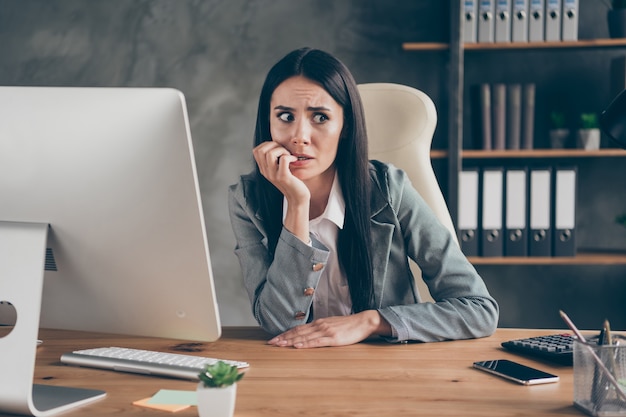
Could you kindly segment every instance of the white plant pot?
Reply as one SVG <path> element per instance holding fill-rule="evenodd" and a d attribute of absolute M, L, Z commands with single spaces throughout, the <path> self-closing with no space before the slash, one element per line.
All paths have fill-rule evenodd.
<path fill-rule="evenodd" d="M 562 149 L 566 147 L 567 141 L 570 135 L 570 129 L 559 128 L 561 129 L 551 129 L 549 132 L 550 144 L 553 149 Z"/>
<path fill-rule="evenodd" d="M 233 417 L 235 406 L 237 383 L 223 388 L 206 388 L 201 381 L 197 388 L 197 405 L 199 417 Z"/>
<path fill-rule="evenodd" d="M 578 137 L 578 147 L 587 150 L 596 150 L 600 148 L 600 131 L 597 127 L 592 129 L 580 129 L 577 131 Z"/>

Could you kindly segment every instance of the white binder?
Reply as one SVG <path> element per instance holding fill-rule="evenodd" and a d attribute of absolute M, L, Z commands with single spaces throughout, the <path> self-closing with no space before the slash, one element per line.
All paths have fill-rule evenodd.
<path fill-rule="evenodd" d="M 495 27 L 494 23 L 495 5 L 495 0 L 479 0 L 478 13 L 478 43 L 487 43 L 494 42 L 494 38 Z"/>
<path fill-rule="evenodd" d="M 503 194 L 504 186 L 502 168 L 484 168 L 482 175 L 482 206 L 481 229 L 481 256 L 503 256 L 503 205 L 504 198 Z"/>
<path fill-rule="evenodd" d="M 478 169 L 463 169 L 459 174 L 458 220 L 457 224 L 459 232 L 459 239 L 463 253 L 467 256 L 478 256 L 478 220 L 479 198 L 479 173 Z"/>
<path fill-rule="evenodd" d="M 579 4 L 579 0 L 563 0 L 562 23 L 562 40 L 567 41 L 573 41 L 578 40 Z"/>
<path fill-rule="evenodd" d="M 513 0 L 511 22 L 511 38 L 512 42 L 528 42 L 529 8 L 529 0 Z"/>
<path fill-rule="evenodd" d="M 545 41 L 561 41 L 562 14 L 562 0 L 546 0 L 545 27 Z"/>
<path fill-rule="evenodd" d="M 530 0 L 529 9 L 529 31 L 528 36 L 530 42 L 537 42 L 545 40 L 545 32 L 544 28 L 545 22 L 545 13 L 544 0 Z"/>
<path fill-rule="evenodd" d="M 511 168 L 506 170 L 505 185 L 505 225 L 504 252 L 505 256 L 527 256 L 528 252 L 528 239 L 527 216 L 528 209 L 527 186 L 527 168 Z"/>
<path fill-rule="evenodd" d="M 576 235 L 575 231 L 576 221 L 576 205 L 577 171 L 575 167 L 566 168 L 564 167 L 555 169 L 554 200 L 555 209 L 554 216 L 553 256 L 575 256 L 576 252 Z"/>
<path fill-rule="evenodd" d="M 552 188 L 551 179 L 552 175 L 551 168 L 532 168 L 530 172 L 529 223 L 530 230 L 529 251 L 529 256 L 551 256 L 552 252 L 551 247 L 551 228 L 552 230 L 551 215 Z"/>
<path fill-rule="evenodd" d="M 462 32 L 463 36 L 463 43 L 477 43 L 477 4 L 478 0 L 460 0 L 463 8 L 463 28 Z"/>
<path fill-rule="evenodd" d="M 511 0 L 496 0 L 495 23 L 495 33 L 494 38 L 495 42 L 511 42 L 511 15 L 512 9 Z"/>

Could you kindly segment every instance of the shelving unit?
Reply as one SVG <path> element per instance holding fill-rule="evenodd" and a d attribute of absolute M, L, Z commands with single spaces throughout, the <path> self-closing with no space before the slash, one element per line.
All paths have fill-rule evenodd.
<path fill-rule="evenodd" d="M 463 165 L 463 160 L 500 159 L 536 159 L 607 158 L 619 158 L 626 157 L 626 150 L 618 149 L 602 149 L 595 151 L 571 149 L 495 150 L 487 151 L 463 149 L 463 109 L 464 53 L 500 51 L 556 49 L 562 50 L 616 48 L 626 48 L 626 39 L 596 39 L 573 41 L 551 42 L 503 43 L 461 43 L 462 14 L 460 7 L 451 7 L 450 43 L 432 42 L 407 42 L 402 44 L 403 51 L 442 52 L 449 53 L 448 80 L 449 89 L 448 126 L 448 150 L 432 150 L 431 158 L 440 160 L 445 159 L 448 165 L 448 205 L 453 219 L 457 219 L 458 191 L 458 175 Z M 580 252 L 574 257 L 561 258 L 551 257 L 538 258 L 528 257 L 519 258 L 513 257 L 492 258 L 482 257 L 471 257 L 470 261 L 476 265 L 626 265 L 626 253 L 590 253 Z"/>

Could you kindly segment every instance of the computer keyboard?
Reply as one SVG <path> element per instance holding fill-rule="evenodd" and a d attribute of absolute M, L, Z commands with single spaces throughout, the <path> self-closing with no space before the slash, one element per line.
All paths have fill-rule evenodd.
<path fill-rule="evenodd" d="M 565 365 L 572 365 L 573 359 L 573 347 L 574 339 L 572 335 L 568 334 L 554 334 L 552 335 L 547 335 L 506 341 L 501 343 L 501 346 L 511 351 L 544 359 L 553 362 Z"/>
<path fill-rule="evenodd" d="M 236 366 L 241 369 L 250 366 L 247 362 L 228 360 L 191 355 L 116 347 L 103 347 L 91 349 L 79 350 L 70 353 L 66 353 L 61 356 L 61 362 L 66 364 L 106 369 L 117 371 L 169 377 L 184 379 L 198 380 L 198 374 L 205 365 L 214 363 L 221 360 L 228 364 Z"/>

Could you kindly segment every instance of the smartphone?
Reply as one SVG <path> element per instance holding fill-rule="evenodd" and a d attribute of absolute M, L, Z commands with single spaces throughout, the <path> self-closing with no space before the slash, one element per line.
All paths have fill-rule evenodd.
<path fill-rule="evenodd" d="M 505 359 L 493 360 L 474 362 L 473 367 L 493 374 L 524 385 L 531 385 L 558 382 L 560 378 L 555 375 Z"/>

